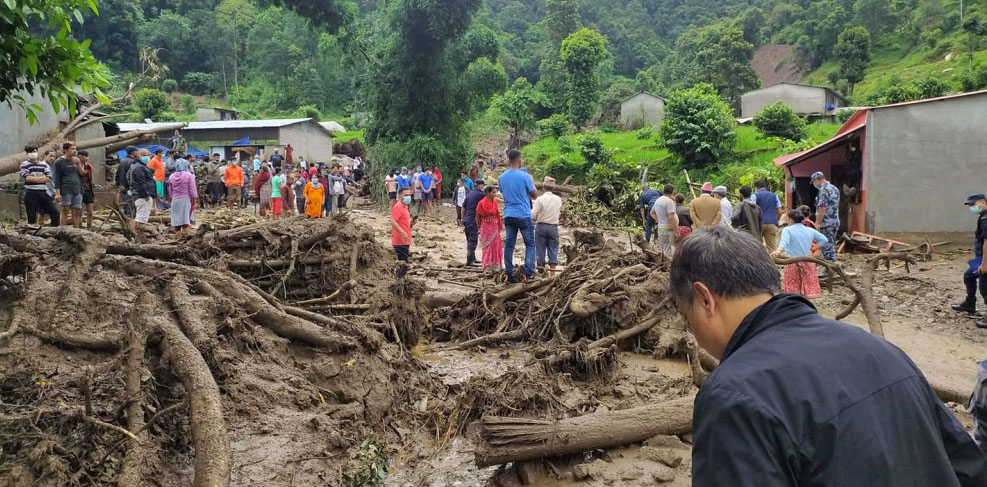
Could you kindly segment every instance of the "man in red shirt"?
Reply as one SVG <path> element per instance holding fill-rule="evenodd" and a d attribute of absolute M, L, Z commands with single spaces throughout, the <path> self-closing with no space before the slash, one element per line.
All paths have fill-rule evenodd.
<path fill-rule="evenodd" d="M 412 244 L 412 235 L 411 230 L 417 219 L 413 220 L 407 207 L 412 203 L 412 192 L 410 187 L 404 187 L 399 191 L 398 202 L 392 206 L 391 210 L 392 244 L 396 254 L 399 264 L 396 274 L 398 278 L 402 278 L 407 273 L 407 269 L 410 258 L 410 247 Z"/>

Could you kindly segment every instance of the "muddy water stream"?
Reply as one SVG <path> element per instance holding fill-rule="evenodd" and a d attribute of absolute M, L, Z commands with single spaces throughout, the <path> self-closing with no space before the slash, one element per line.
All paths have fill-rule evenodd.
<path fill-rule="evenodd" d="M 385 484 L 392 487 L 463 487 L 536 485 L 542 487 L 579 487 L 613 485 L 686 487 L 690 485 L 690 452 L 687 445 L 681 445 L 682 464 L 674 470 L 667 469 L 652 459 L 638 446 L 591 452 L 572 458 L 530 463 L 521 468 L 492 467 L 481 469 L 474 466 L 472 444 L 465 437 L 456 437 L 449 445 L 433 453 L 434 443 L 407 454 L 419 457 L 417 462 L 397 461 Z M 415 354 L 425 362 L 431 374 L 448 386 L 455 387 L 466 383 L 472 376 L 482 374 L 495 378 L 513 368 L 523 366 L 531 356 L 522 349 L 476 352 L 443 349 L 440 345 L 415 349 Z M 621 367 L 615 382 L 637 384 L 661 376 L 670 380 L 690 376 L 689 366 L 684 360 L 657 359 L 649 355 L 630 353 L 620 353 Z M 619 401 L 612 397 L 600 397 L 600 410 L 619 407 Z M 655 481 L 656 476 L 669 476 L 669 470 L 675 479 L 664 482 Z"/>

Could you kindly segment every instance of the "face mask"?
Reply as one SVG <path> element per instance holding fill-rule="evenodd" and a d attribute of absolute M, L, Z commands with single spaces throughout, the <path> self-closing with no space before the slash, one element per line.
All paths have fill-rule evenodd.
<path fill-rule="evenodd" d="M 150 156 L 141 156 L 141 161 L 144 163 L 148 163 L 150 160 Z"/>
<path fill-rule="evenodd" d="M 32 159 L 36 159 L 39 157 L 39 153 L 37 152 L 32 152 L 28 154 L 28 158 Z"/>
<path fill-rule="evenodd" d="M 403 196 L 402 201 L 405 205 L 410 205 L 411 201 L 412 203 L 412 198 L 413 197 L 405 195 L 407 196 Z"/>
<path fill-rule="evenodd" d="M 969 207 L 970 214 L 971 213 L 976 215 L 980 215 L 982 213 L 982 209 L 978 206 L 974 205 Z"/>
<path fill-rule="evenodd" d="M 824 186 L 821 184 L 820 184 L 813 183 L 813 185 L 816 189 L 820 189 Z"/>

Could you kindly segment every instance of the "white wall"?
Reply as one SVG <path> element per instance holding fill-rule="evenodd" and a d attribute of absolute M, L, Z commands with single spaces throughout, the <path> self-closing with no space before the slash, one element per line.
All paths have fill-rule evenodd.
<path fill-rule="evenodd" d="M 656 127 L 662 123 L 664 115 L 664 100 L 646 93 L 640 93 L 621 103 L 621 120 L 624 125 L 628 126 L 637 120 L 644 120 L 649 124 Z"/>
<path fill-rule="evenodd" d="M 279 140 L 282 148 L 279 152 L 284 155 L 283 147 L 289 144 L 293 146 L 293 156 L 297 162 L 298 157 L 304 157 L 306 161 L 330 163 L 332 159 L 333 149 L 331 136 L 313 121 L 309 121 L 281 128 Z M 272 149 L 268 154 L 273 153 Z"/>
<path fill-rule="evenodd" d="M 744 94 L 741 99 L 742 111 L 742 118 L 749 118 L 754 116 L 764 108 L 777 102 L 782 101 L 789 106 L 797 113 L 801 115 L 816 114 L 825 114 L 827 92 L 824 88 L 786 84 L 779 84 Z"/>

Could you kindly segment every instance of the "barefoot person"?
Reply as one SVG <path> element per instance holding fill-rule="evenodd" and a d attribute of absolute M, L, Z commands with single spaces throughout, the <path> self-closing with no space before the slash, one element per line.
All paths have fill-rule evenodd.
<path fill-rule="evenodd" d="M 718 368 L 704 381 L 696 398 L 693 416 L 692 485 L 699 487 L 725 486 L 736 487 L 895 487 L 902 486 L 971 487 L 987 485 L 987 461 L 968 432 L 938 398 L 921 371 L 900 349 L 864 330 L 820 316 L 811 303 L 801 296 L 781 293 L 777 269 L 761 243 L 743 233 L 716 226 L 689 235 L 679 247 L 670 267 L 669 292 L 702 347 L 721 362 Z"/>
<path fill-rule="evenodd" d="M 410 259 L 410 248 L 413 243 L 412 232 L 412 228 L 417 222 L 410 217 L 409 206 L 412 202 L 412 193 L 410 188 L 404 187 L 399 192 L 399 201 L 391 207 L 391 225 L 392 229 L 391 242 L 395 252 L 398 262 L 398 267 L 395 274 L 399 278 L 403 278 L 407 272 Z"/>
<path fill-rule="evenodd" d="M 479 226 L 479 244 L 482 254 L 482 266 L 484 270 L 492 269 L 499 270 L 503 262 L 503 249 L 501 235 L 503 228 L 502 217 L 495 198 L 497 190 L 493 187 L 485 188 L 485 197 L 476 205 L 476 216 Z"/>

